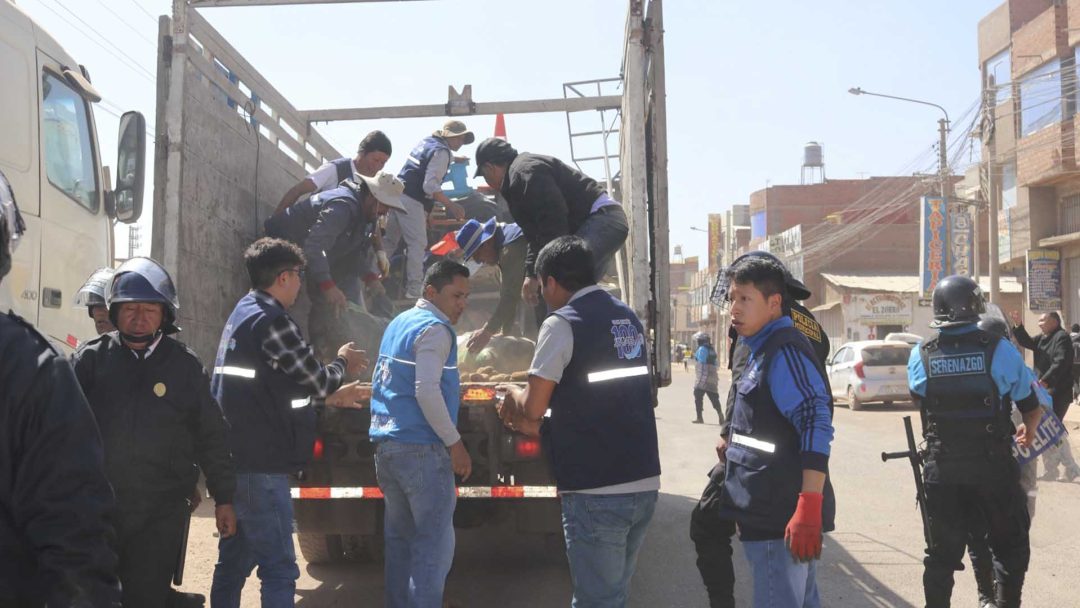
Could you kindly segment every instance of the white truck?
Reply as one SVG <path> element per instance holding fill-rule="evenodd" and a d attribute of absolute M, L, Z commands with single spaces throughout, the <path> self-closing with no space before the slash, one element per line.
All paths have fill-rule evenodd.
<path fill-rule="evenodd" d="M 601 177 L 624 204 L 631 231 L 618 264 L 618 291 L 642 319 L 648 331 L 654 388 L 670 384 L 670 362 L 665 107 L 661 0 L 628 0 L 623 63 L 620 78 L 565 84 L 562 98 L 486 103 L 473 101 L 470 85 L 458 93 L 452 86 L 446 103 L 392 107 L 298 110 L 199 13 L 220 6 L 317 3 L 321 0 L 173 0 L 173 16 L 160 18 L 152 255 L 169 269 L 179 290 L 182 338 L 206 363 L 213 360 L 224 322 L 249 283 L 242 262 L 243 249 L 262 234 L 262 225 L 283 192 L 322 162 L 342 157 L 312 126 L 323 121 L 429 117 L 434 121 L 482 114 L 612 112 L 618 121 L 603 126 L 605 171 Z M 301 549 L 309 562 L 336 560 L 350 553 L 378 554 L 382 500 L 375 480 L 366 410 L 330 411 L 320 412 L 319 436 L 311 464 L 297 476 L 293 491 Z M 477 467 L 468 485 L 460 486 L 457 525 L 478 525 L 513 516 L 520 532 L 560 533 L 558 499 L 538 443 L 504 430 L 494 414 L 494 390 L 491 385 L 465 384 L 460 429 Z M 368 350 L 378 346 L 378 335 L 349 336 Z M 617 157 L 607 159 L 607 139 L 620 141 Z M 618 94 L 601 95 L 602 83 L 618 84 Z M 301 304 L 292 315 L 302 325 L 308 315 Z"/>
<path fill-rule="evenodd" d="M 91 85 L 89 71 L 18 7 L 8 0 L 0 0 L 0 169 L 9 182 L 28 229 L 15 254 L 12 271 L 0 285 L 0 311 L 11 310 L 31 322 L 59 346 L 69 351 L 94 334 L 94 326 L 85 309 L 74 308 L 73 299 L 86 278 L 97 268 L 113 264 L 113 222 L 136 222 L 142 210 L 146 136 L 145 119 L 138 112 L 128 112 L 121 118 L 118 161 L 118 184 L 111 189 L 108 169 L 102 166 L 92 105 L 102 98 Z"/>

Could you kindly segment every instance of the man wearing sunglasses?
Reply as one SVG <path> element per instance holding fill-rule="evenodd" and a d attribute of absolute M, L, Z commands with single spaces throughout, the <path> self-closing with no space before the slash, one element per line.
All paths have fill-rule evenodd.
<path fill-rule="evenodd" d="M 237 303 L 224 328 L 215 363 L 212 389 L 230 424 L 228 440 L 237 471 L 236 513 L 238 522 L 236 535 L 221 538 L 211 594 L 212 606 L 239 607 L 242 585 L 257 565 L 264 605 L 292 606 L 298 572 L 292 538 L 293 514 L 288 477 L 303 468 L 313 451 L 316 417 L 313 400 L 324 399 L 329 406 L 354 407 L 360 395 L 358 383 L 343 384 L 346 375 L 354 376 L 368 366 L 365 352 L 354 349 L 351 342 L 340 347 L 332 363 L 323 366 L 286 310 L 294 304 L 304 281 L 305 256 L 299 246 L 281 239 L 261 238 L 246 249 L 245 262 L 253 289 Z"/>

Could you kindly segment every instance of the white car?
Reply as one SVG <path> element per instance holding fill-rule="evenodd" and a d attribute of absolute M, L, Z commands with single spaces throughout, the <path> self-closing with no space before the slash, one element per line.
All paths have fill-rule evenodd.
<path fill-rule="evenodd" d="M 861 409 L 867 402 L 880 402 L 888 406 L 894 401 L 910 400 L 907 378 L 907 364 L 913 345 L 900 341 L 871 340 L 845 343 L 828 361 L 827 369 L 834 399 L 844 400 L 852 411 Z"/>
<path fill-rule="evenodd" d="M 907 343 L 914 346 L 919 344 L 923 341 L 923 337 L 916 334 L 901 332 L 888 333 L 884 338 L 885 341 L 898 341 Z"/>

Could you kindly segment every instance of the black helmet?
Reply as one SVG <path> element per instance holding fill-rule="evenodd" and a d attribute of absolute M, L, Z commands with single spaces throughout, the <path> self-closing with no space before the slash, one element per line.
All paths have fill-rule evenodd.
<path fill-rule="evenodd" d="M 981 288 L 969 277 L 958 275 L 951 275 L 941 280 L 934 289 L 932 298 L 934 314 L 934 320 L 929 326 L 933 328 L 941 328 L 978 322 L 981 314 L 985 312 L 985 305 L 983 300 Z"/>
<path fill-rule="evenodd" d="M 977 325 L 979 329 L 1001 337 L 1006 340 L 1011 340 L 1011 331 L 1009 323 L 1006 320 L 1005 316 L 1000 307 L 992 303 L 985 304 L 985 312 L 981 314 Z"/>
<path fill-rule="evenodd" d="M 77 293 L 74 300 L 74 306 L 78 307 L 85 306 L 89 309 L 95 306 L 106 306 L 106 290 L 115 273 L 115 269 L 111 267 L 103 267 L 94 271 Z"/>
<path fill-rule="evenodd" d="M 701 332 L 696 332 L 693 337 L 695 341 L 698 345 L 704 345 L 710 343 L 710 338 L 707 333 Z"/>
<path fill-rule="evenodd" d="M 137 257 L 130 259 L 117 268 L 106 293 L 106 302 L 109 308 L 109 317 L 113 324 L 117 325 L 118 304 L 129 302 L 156 302 L 164 305 L 164 317 L 160 331 L 166 334 L 176 333 L 181 330 L 175 325 L 179 304 L 173 281 L 167 271 L 157 262 L 149 258 Z"/>
<path fill-rule="evenodd" d="M 5 176 L 0 171 L 0 280 L 10 271 L 15 249 L 21 237 L 25 231 L 25 226 L 14 197 L 13 191 Z"/>
<path fill-rule="evenodd" d="M 733 266 L 745 259 L 752 257 L 758 257 L 773 261 L 783 269 L 786 292 L 789 297 L 795 300 L 804 300 L 810 298 L 812 294 L 803 282 L 793 276 L 781 260 L 769 252 L 758 250 L 752 250 L 735 259 L 729 267 Z M 711 301 L 716 305 L 722 307 L 726 305 L 727 295 L 730 288 L 728 279 L 722 269 L 716 285 L 711 296 Z"/>

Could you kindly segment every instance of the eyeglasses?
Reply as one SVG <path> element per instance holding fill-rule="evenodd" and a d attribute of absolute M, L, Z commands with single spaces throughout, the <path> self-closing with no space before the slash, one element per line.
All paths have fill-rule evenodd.
<path fill-rule="evenodd" d="M 293 272 L 297 274 L 298 279 L 302 280 L 305 276 L 306 270 L 305 268 L 291 268 L 289 269 L 285 269 L 280 272 L 282 273 Z"/>

